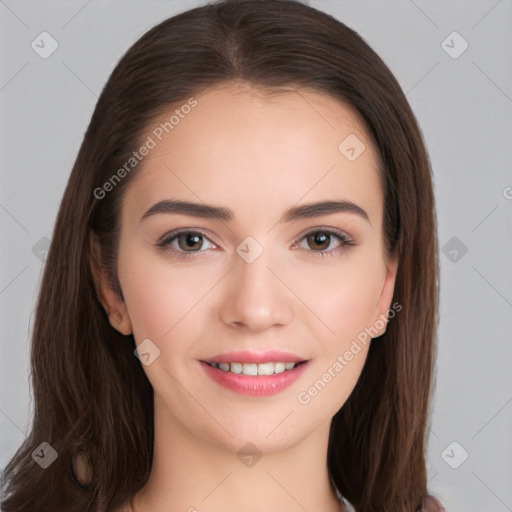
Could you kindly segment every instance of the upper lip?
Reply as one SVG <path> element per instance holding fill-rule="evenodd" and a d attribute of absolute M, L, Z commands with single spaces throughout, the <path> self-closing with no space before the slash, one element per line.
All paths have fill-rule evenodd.
<path fill-rule="evenodd" d="M 234 362 L 251 363 L 284 362 L 293 362 L 297 363 L 307 360 L 302 358 L 291 352 L 280 351 L 276 350 L 269 350 L 267 351 L 237 351 L 225 353 L 216 356 L 205 360 L 207 362 L 218 363 L 230 363 Z"/>

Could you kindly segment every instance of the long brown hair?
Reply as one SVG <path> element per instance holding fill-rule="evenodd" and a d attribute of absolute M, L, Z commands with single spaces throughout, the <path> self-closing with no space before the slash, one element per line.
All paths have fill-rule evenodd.
<path fill-rule="evenodd" d="M 130 159 L 157 116 L 218 84 L 240 81 L 269 90 L 307 89 L 326 94 L 355 108 L 378 149 L 384 196 L 384 231 L 387 254 L 398 253 L 399 263 L 393 300 L 402 306 L 402 311 L 390 322 L 384 335 L 370 346 L 368 358 L 353 393 L 332 420 L 327 464 L 333 483 L 358 511 L 411 512 L 417 509 L 427 491 L 425 454 L 435 349 L 438 302 L 438 256 L 434 197 L 430 164 L 417 122 L 397 81 L 383 62 L 358 34 L 329 15 L 294 0 L 225 0 L 195 8 L 163 21 L 143 35 L 120 60 L 101 93 L 69 179 L 58 214 L 38 298 L 31 347 L 31 372 L 35 411 L 30 433 L 4 470 L 2 510 L 12 512 L 114 511 L 142 488 L 150 474 L 153 450 L 153 398 L 151 386 L 134 352 L 133 336 L 125 337 L 112 327 L 96 295 L 91 270 L 91 232 L 97 236 L 101 249 L 101 264 L 111 271 L 112 284 L 117 285 L 116 260 L 120 221 L 118 214 L 123 195 L 137 169 L 125 174 L 103 197 L 96 192 Z M 71 464 L 73 453 L 88 452 L 93 468 L 92 481 L 87 485 L 74 479 Z M 59 454 L 56 460 L 44 470 L 31 455 L 45 441 Z"/>

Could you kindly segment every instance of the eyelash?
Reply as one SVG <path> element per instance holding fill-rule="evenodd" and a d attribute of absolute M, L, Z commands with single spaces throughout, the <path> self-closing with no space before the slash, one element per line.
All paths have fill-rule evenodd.
<path fill-rule="evenodd" d="M 321 228 L 316 228 L 307 232 L 295 241 L 294 245 L 313 234 L 320 233 L 336 238 L 341 242 L 340 246 L 329 251 L 318 251 L 310 250 L 307 252 L 313 252 L 316 256 L 325 257 L 329 257 L 333 256 L 333 252 L 337 252 L 344 247 L 355 245 L 354 241 L 347 235 L 343 232 L 330 228 L 319 229 Z M 194 230 L 186 228 L 165 234 L 156 245 L 164 250 L 176 239 L 182 234 L 197 234 L 207 239 L 213 244 L 215 245 L 206 234 L 199 230 Z M 176 257 L 185 259 L 190 258 L 195 258 L 200 253 L 206 251 L 178 251 L 172 248 L 171 252 L 175 253 Z"/>

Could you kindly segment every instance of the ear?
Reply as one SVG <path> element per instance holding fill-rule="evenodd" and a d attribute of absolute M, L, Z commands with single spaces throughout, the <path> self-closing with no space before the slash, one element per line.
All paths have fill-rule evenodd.
<path fill-rule="evenodd" d="M 398 256 L 394 255 L 386 260 L 386 273 L 382 289 L 378 301 L 375 316 L 373 323 L 374 329 L 378 333 L 372 338 L 375 338 L 383 335 L 386 331 L 388 319 L 388 313 L 390 309 L 391 303 L 393 297 L 396 277 L 398 268 Z"/>
<path fill-rule="evenodd" d="M 130 319 L 123 299 L 119 293 L 114 289 L 107 272 L 101 262 L 101 256 L 99 243 L 97 238 L 92 231 L 90 234 L 90 252 L 91 256 L 90 261 L 91 271 L 95 289 L 98 299 L 107 313 L 111 326 L 124 335 L 130 335 L 133 331 Z"/>

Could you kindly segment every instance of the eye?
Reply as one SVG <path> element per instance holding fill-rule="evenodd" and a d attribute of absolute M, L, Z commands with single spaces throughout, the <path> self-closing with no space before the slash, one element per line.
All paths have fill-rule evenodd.
<path fill-rule="evenodd" d="M 199 253 L 217 246 L 201 231 L 186 229 L 171 232 L 163 236 L 156 245 L 173 253 L 178 257 L 183 258 L 193 258 Z M 292 247 L 295 249 L 305 247 L 297 247 L 297 243 L 305 240 L 309 247 L 313 249 L 309 251 L 315 253 L 315 256 L 330 256 L 344 247 L 355 245 L 352 239 L 346 234 L 340 231 L 329 228 L 319 229 L 318 228 L 308 232 L 295 242 Z M 204 241 L 208 241 L 211 246 L 204 248 Z M 338 245 L 333 248 L 332 244 L 337 241 Z"/>
<path fill-rule="evenodd" d="M 303 237 L 298 240 L 299 243 L 305 240 L 309 247 L 313 249 L 313 253 L 318 256 L 331 256 L 333 252 L 340 250 L 345 246 L 350 246 L 354 245 L 353 240 L 346 234 L 338 230 L 330 229 L 319 229 L 317 228 L 306 233 Z M 333 249 L 332 245 L 333 241 L 338 241 L 338 246 Z M 293 247 L 297 248 L 297 242 L 295 242 Z"/>
<path fill-rule="evenodd" d="M 187 230 L 182 230 L 180 231 L 174 231 L 163 236 L 157 244 L 159 247 L 166 248 L 170 248 L 171 252 L 176 253 L 178 257 L 194 257 L 199 252 L 205 252 L 200 250 L 206 239 L 211 245 L 211 247 L 205 247 L 207 249 L 216 247 L 205 234 L 199 231 Z"/>

